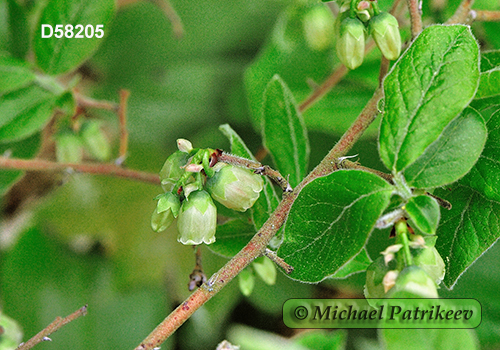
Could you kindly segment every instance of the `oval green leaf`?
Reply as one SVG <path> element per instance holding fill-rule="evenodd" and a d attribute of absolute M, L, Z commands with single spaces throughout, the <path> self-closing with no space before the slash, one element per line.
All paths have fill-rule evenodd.
<path fill-rule="evenodd" d="M 52 94 L 41 88 L 35 85 L 31 86 L 8 93 L 0 96 L 0 143 L 7 142 L 17 141 L 27 137 L 38 131 L 44 126 L 51 116 L 52 110 L 57 98 Z"/>
<path fill-rule="evenodd" d="M 256 230 L 259 230 L 279 204 L 279 199 L 275 191 L 274 187 L 269 178 L 264 177 L 264 187 L 258 199 L 252 208 L 250 208 L 253 221 Z M 239 135 L 227 124 L 219 126 L 219 129 L 229 140 L 231 147 L 231 153 L 238 156 L 253 160 L 257 160 L 255 158 Z"/>
<path fill-rule="evenodd" d="M 477 162 L 470 172 L 460 181 L 461 184 L 466 185 L 477 191 L 486 198 L 500 202 L 500 111 L 498 111 L 492 115 L 487 123 L 488 137 L 484 149 Z"/>
<path fill-rule="evenodd" d="M 95 51 L 109 30 L 109 22 L 114 17 L 115 5 L 115 0 L 53 0 L 48 2 L 43 11 L 36 29 L 34 39 L 34 49 L 37 63 L 47 74 L 56 75 L 67 72 L 77 67 Z M 45 28 L 45 33 L 42 32 L 42 25 L 50 25 L 54 34 L 48 38 L 43 38 L 41 34 L 48 35 L 50 30 Z M 62 25 L 62 37 L 56 39 L 56 25 Z M 71 32 L 65 29 L 69 24 L 74 28 Z M 82 24 L 83 30 L 75 27 Z"/>
<path fill-rule="evenodd" d="M 305 177 L 307 171 L 309 156 L 309 142 L 306 128 L 293 96 L 283 80 L 276 74 L 268 84 L 264 94 L 263 111 L 263 128 L 264 144 L 271 154 L 274 162 L 283 176 L 287 177 L 289 174 L 289 182 L 293 188 Z"/>
<path fill-rule="evenodd" d="M 431 144 L 417 160 L 404 170 L 405 179 L 410 186 L 417 188 L 431 188 L 445 185 L 454 182 L 469 172 L 480 156 L 485 144 L 488 133 L 485 123 L 481 115 L 475 110 L 471 108 L 467 108 L 445 128 L 441 135 Z"/>
<path fill-rule="evenodd" d="M 478 192 L 466 186 L 460 185 L 461 181 L 448 189 L 437 189 L 434 194 L 449 201 L 453 206 L 451 210 L 443 210 L 440 224 L 438 230 L 438 238 L 435 246 L 446 263 L 446 273 L 443 281 L 448 288 L 452 288 L 463 273 L 487 250 L 500 238 L 500 222 L 498 216 L 500 212 L 500 203 L 486 198 Z"/>
<path fill-rule="evenodd" d="M 409 217 L 415 225 L 422 233 L 430 235 L 435 234 L 439 221 L 440 215 L 440 209 L 438 204 L 435 199 L 425 195 L 413 197 L 405 204 L 405 210 Z"/>
<path fill-rule="evenodd" d="M 436 25 L 427 28 L 423 31 L 393 67 L 384 82 L 385 110 L 380 129 L 379 144 L 380 156 L 387 168 L 394 172 L 399 172 L 415 161 L 425 150 L 428 146 L 436 140 L 450 122 L 469 104 L 477 89 L 479 77 L 479 49 L 469 27 L 461 25 L 446 26 Z"/>
<path fill-rule="evenodd" d="M 389 203 L 393 188 L 390 184 L 373 174 L 356 170 L 342 170 L 317 179 L 305 186 L 294 203 L 289 214 L 284 230 L 284 240 L 277 254 L 289 264 L 294 267 L 294 271 L 290 274 L 291 278 L 307 282 L 318 282 L 334 274 L 341 269 L 358 255 L 363 247 L 377 220 Z"/>
<path fill-rule="evenodd" d="M 29 65 L 25 62 L 8 56 L 4 56 L 0 55 L 0 94 L 4 94 L 27 86 L 35 80 L 35 74 L 30 70 Z"/>
<path fill-rule="evenodd" d="M 217 225 L 216 240 L 214 243 L 207 246 L 211 251 L 222 256 L 229 258 L 237 254 L 240 250 L 244 248 L 245 246 L 255 234 L 254 226 L 241 220 L 236 219 L 234 220 L 230 220 L 221 225 Z"/>

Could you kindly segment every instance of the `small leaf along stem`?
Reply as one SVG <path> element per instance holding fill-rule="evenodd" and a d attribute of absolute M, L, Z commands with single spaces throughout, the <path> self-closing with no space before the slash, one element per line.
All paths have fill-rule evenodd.
<path fill-rule="evenodd" d="M 55 332 L 65 325 L 82 316 L 85 316 L 87 312 L 87 305 L 86 305 L 69 315 L 63 318 L 57 317 L 54 321 L 41 331 L 33 337 L 26 342 L 19 345 L 15 350 L 27 350 L 32 348 L 39 343 L 44 341 L 51 340 L 47 337 Z"/>

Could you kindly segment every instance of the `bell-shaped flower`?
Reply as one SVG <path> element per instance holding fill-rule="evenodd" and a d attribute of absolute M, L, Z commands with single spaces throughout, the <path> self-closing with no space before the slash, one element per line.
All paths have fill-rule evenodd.
<path fill-rule="evenodd" d="M 445 272 L 445 266 L 444 262 L 442 258 L 435 247 L 426 247 L 421 249 L 415 249 L 412 251 L 416 252 L 413 258 L 414 264 L 423 269 L 436 284 L 440 284 L 444 278 Z"/>
<path fill-rule="evenodd" d="M 217 221 L 217 214 L 215 205 L 212 200 L 211 196 L 204 190 L 200 190 L 190 193 L 186 200 L 183 202 L 178 216 L 177 225 L 179 235 L 178 236 L 178 241 L 186 245 L 197 245 L 203 243 L 210 244 L 215 242 L 215 236 Z"/>
<path fill-rule="evenodd" d="M 415 266 L 410 266 L 403 269 L 399 274 L 396 280 L 395 286 L 390 291 L 390 296 L 396 298 L 438 298 L 437 288 L 434 281 L 422 268 Z"/>
<path fill-rule="evenodd" d="M 254 173 L 248 169 L 230 165 L 226 165 L 216 172 L 214 176 L 208 179 L 206 187 L 214 199 L 228 208 L 240 211 L 245 211 L 254 205 L 260 194 L 263 188 L 263 180 L 261 176 Z"/>
<path fill-rule="evenodd" d="M 383 12 L 370 19 L 369 24 L 369 32 L 385 58 L 389 60 L 395 60 L 399 57 L 401 50 L 401 39 L 398 22 L 396 18 L 387 12 Z"/>
<path fill-rule="evenodd" d="M 151 226 L 154 231 L 159 232 L 163 231 L 168 228 L 176 217 L 178 216 L 180 207 L 180 202 L 179 197 L 171 193 L 166 193 L 159 196 L 159 200 L 157 206 L 153 212 L 151 220 Z"/>

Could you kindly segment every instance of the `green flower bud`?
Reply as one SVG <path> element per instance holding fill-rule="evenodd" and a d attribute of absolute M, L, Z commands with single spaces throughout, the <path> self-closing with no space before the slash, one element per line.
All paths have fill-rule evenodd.
<path fill-rule="evenodd" d="M 412 249 L 413 260 L 414 264 L 424 270 L 434 282 L 438 285 L 442 282 L 445 274 L 445 266 L 444 262 L 442 258 L 438 252 L 435 247 L 428 247 L 421 249 Z"/>
<path fill-rule="evenodd" d="M 438 298 L 438 295 L 436 285 L 432 278 L 422 269 L 416 266 L 410 266 L 403 269 L 400 273 L 396 281 L 396 283 L 389 293 L 391 297 L 396 298 Z"/>
<path fill-rule="evenodd" d="M 180 207 L 180 202 L 179 197 L 171 193 L 166 193 L 159 196 L 159 200 L 155 209 L 152 215 L 151 222 L 151 226 L 154 231 L 159 232 L 163 231 L 168 228 L 176 217 L 178 216 Z"/>
<path fill-rule="evenodd" d="M 252 266 L 256 273 L 266 284 L 270 285 L 274 285 L 276 281 L 277 273 L 276 267 L 274 263 L 268 258 L 264 257 L 260 257 L 253 262 Z"/>
<path fill-rule="evenodd" d="M 253 206 L 263 188 L 263 181 L 260 175 L 258 175 L 247 169 L 230 165 L 228 165 L 221 168 L 213 177 L 208 179 L 206 187 L 214 199 L 228 208 L 240 211 L 244 211 Z"/>
<path fill-rule="evenodd" d="M 195 245 L 203 243 L 210 244 L 215 242 L 215 237 L 217 218 L 216 208 L 210 196 L 206 191 L 198 190 L 199 191 L 192 192 L 182 204 L 178 217 L 177 226 L 179 234 L 178 237 L 178 241 L 186 245 Z"/>
<path fill-rule="evenodd" d="M 64 131 L 54 137 L 56 146 L 56 158 L 58 162 L 63 163 L 80 163 L 83 157 L 83 146 L 81 141 L 79 137 L 70 131 Z"/>
<path fill-rule="evenodd" d="M 81 135 L 85 148 L 92 157 L 100 161 L 107 161 L 111 156 L 111 148 L 109 142 L 101 128 L 101 123 L 94 121 L 89 121 L 84 123 L 81 129 Z"/>
<path fill-rule="evenodd" d="M 241 292 L 244 296 L 250 296 L 254 288 L 255 283 L 255 279 L 254 275 L 250 269 L 248 268 L 244 268 L 238 275 L 238 282 L 239 288 Z"/>
<path fill-rule="evenodd" d="M 175 184 L 179 179 L 183 175 L 184 171 L 181 167 L 186 165 L 188 158 L 188 154 L 180 151 L 176 151 L 168 157 L 159 173 L 163 189 L 168 192 L 172 190 Z"/>
<path fill-rule="evenodd" d="M 338 16 L 337 21 L 337 32 L 336 47 L 337 55 L 342 63 L 349 69 L 354 69 L 358 67 L 362 64 L 364 58 L 365 40 L 365 36 L 364 34 L 365 28 L 362 22 L 357 18 L 353 18 L 349 17 L 349 11 L 346 11 Z"/>
<path fill-rule="evenodd" d="M 390 60 L 395 60 L 399 57 L 401 50 L 401 39 L 398 22 L 396 18 L 387 12 L 382 12 L 371 19 L 369 23 L 369 31 L 380 50 L 385 57 Z"/>

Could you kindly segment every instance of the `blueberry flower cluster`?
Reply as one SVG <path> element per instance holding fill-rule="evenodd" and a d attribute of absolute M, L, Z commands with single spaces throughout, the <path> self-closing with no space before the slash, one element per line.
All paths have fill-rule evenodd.
<path fill-rule="evenodd" d="M 438 298 L 438 294 L 437 289 L 444 277 L 445 271 L 445 265 L 443 260 L 434 246 L 437 236 L 424 236 L 412 234 L 412 238 L 408 245 L 411 263 L 404 256 L 404 244 L 395 244 L 388 247 L 382 254 L 382 256 L 377 259 L 368 267 L 366 277 L 365 294 L 366 298 Z"/>
<path fill-rule="evenodd" d="M 168 157 L 160 172 L 161 183 L 164 193 L 157 196 L 157 205 L 152 215 L 151 224 L 153 230 L 159 232 L 167 229 L 177 218 L 178 241 L 186 245 L 211 244 L 215 242 L 215 235 L 217 223 L 217 210 L 213 200 L 217 201 L 228 208 L 239 211 L 245 211 L 254 205 L 258 198 L 264 183 L 262 178 L 248 169 L 238 167 L 216 161 L 217 150 L 207 149 L 194 149 L 189 141 L 180 138 L 177 142 L 179 150 Z"/>
<path fill-rule="evenodd" d="M 381 12 L 376 1 L 365 1 L 353 0 L 343 5 L 335 25 L 337 55 L 342 63 L 350 69 L 355 69 L 361 65 L 364 59 L 365 41 L 366 32 L 371 35 L 377 45 L 385 58 L 389 60 L 395 60 L 399 57 L 401 50 L 401 38 L 397 19 L 389 13 Z"/>

